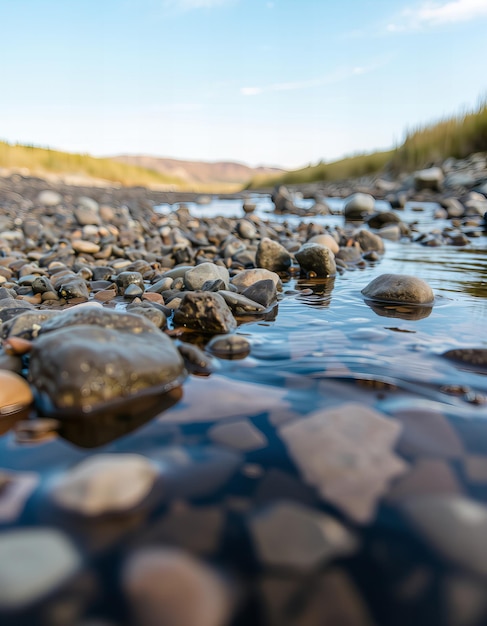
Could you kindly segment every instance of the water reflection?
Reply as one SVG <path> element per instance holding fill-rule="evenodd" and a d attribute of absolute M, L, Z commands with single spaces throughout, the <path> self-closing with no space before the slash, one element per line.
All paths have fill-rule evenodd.
<path fill-rule="evenodd" d="M 433 306 L 424 306 L 401 304 L 382 304 L 365 299 L 365 302 L 376 314 L 383 317 L 396 318 L 407 320 L 418 320 L 423 319 L 429 316 L 433 310 Z"/>

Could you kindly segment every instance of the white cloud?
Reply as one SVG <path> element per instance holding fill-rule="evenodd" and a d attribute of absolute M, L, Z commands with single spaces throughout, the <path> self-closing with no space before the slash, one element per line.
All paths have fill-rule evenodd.
<path fill-rule="evenodd" d="M 403 10 L 396 19 L 387 25 L 387 31 L 392 32 L 399 32 L 409 30 L 415 30 L 440 26 L 446 24 L 471 21 L 478 18 L 487 17 L 487 0 L 451 0 L 447 2 L 424 2 L 414 7 L 409 7 Z"/>
<path fill-rule="evenodd" d="M 235 0 L 163 0 L 163 3 L 166 8 L 186 12 L 195 9 L 208 9 L 217 7 L 232 3 Z"/>
<path fill-rule="evenodd" d="M 328 85 L 340 82 L 356 76 L 368 73 L 384 65 L 384 62 L 363 66 L 359 66 L 344 68 L 340 68 L 329 74 L 319 77 L 301 81 L 295 81 L 280 83 L 275 83 L 263 86 L 248 86 L 240 88 L 240 93 L 244 96 L 256 96 L 263 93 L 287 91 L 298 90 Z"/>

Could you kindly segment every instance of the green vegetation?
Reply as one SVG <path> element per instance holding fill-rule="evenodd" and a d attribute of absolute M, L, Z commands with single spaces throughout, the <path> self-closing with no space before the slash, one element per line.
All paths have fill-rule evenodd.
<path fill-rule="evenodd" d="M 250 181 L 248 188 L 253 189 L 271 187 L 278 184 L 299 184 L 323 181 L 330 182 L 374 174 L 388 169 L 395 173 L 404 171 L 409 172 L 435 164 L 439 164 L 448 157 L 464 158 L 475 152 L 487 151 L 487 100 L 483 100 L 475 110 L 456 116 L 452 116 L 435 123 L 425 125 L 408 132 L 402 145 L 393 150 L 353 156 L 329 163 L 324 163 L 289 172 L 283 175 L 271 177 L 256 177 Z"/>
<path fill-rule="evenodd" d="M 40 175 L 48 173 L 71 175 L 100 179 L 129 186 L 146 186 L 150 187 L 170 185 L 181 189 L 185 184 L 177 178 L 164 175 L 152 170 L 126 164 L 105 158 L 96 158 L 88 155 L 63 152 L 49 149 L 8 143 L 0 140 L 0 167 L 9 168 L 27 168 L 31 173 Z"/>

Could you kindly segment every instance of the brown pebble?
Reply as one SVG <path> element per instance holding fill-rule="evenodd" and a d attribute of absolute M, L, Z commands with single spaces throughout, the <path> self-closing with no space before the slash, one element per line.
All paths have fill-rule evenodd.
<path fill-rule="evenodd" d="M 115 290 L 111 289 L 105 289 L 107 290 L 102 290 L 98 292 L 94 295 L 94 299 L 100 302 L 106 302 L 111 300 L 117 296 L 117 292 Z"/>
<path fill-rule="evenodd" d="M 0 415 L 7 415 L 22 410 L 33 402 L 33 395 L 30 386 L 22 377 L 15 373 L 5 370 L 0 370 Z"/>
<path fill-rule="evenodd" d="M 32 348 L 32 342 L 26 339 L 19 337 L 10 337 L 3 342 L 3 348 L 6 354 L 13 356 L 17 356 L 29 353 Z"/>

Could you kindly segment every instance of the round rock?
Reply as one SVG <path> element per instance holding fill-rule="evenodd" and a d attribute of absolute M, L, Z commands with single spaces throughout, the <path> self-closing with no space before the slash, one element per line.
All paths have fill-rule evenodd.
<path fill-rule="evenodd" d="M 295 254 L 296 259 L 300 265 L 302 272 L 308 275 L 312 273 L 319 278 L 332 276 L 336 274 L 336 267 L 334 253 L 328 248 L 316 243 L 305 243 Z"/>
<path fill-rule="evenodd" d="M 375 209 L 375 198 L 369 194 L 361 193 L 360 192 L 352 195 L 345 201 L 344 208 L 344 214 L 346 219 L 351 220 L 362 220 L 365 216 L 373 214 Z"/>
<path fill-rule="evenodd" d="M 397 274 L 384 274 L 377 277 L 360 292 L 368 299 L 380 302 L 402 303 L 422 305 L 431 305 L 434 300 L 434 295 L 430 286 L 420 278 L 413 276 Z"/>
<path fill-rule="evenodd" d="M 259 242 L 256 254 L 256 264 L 257 266 L 274 272 L 287 271 L 293 262 L 290 253 L 281 244 L 266 237 Z"/>

